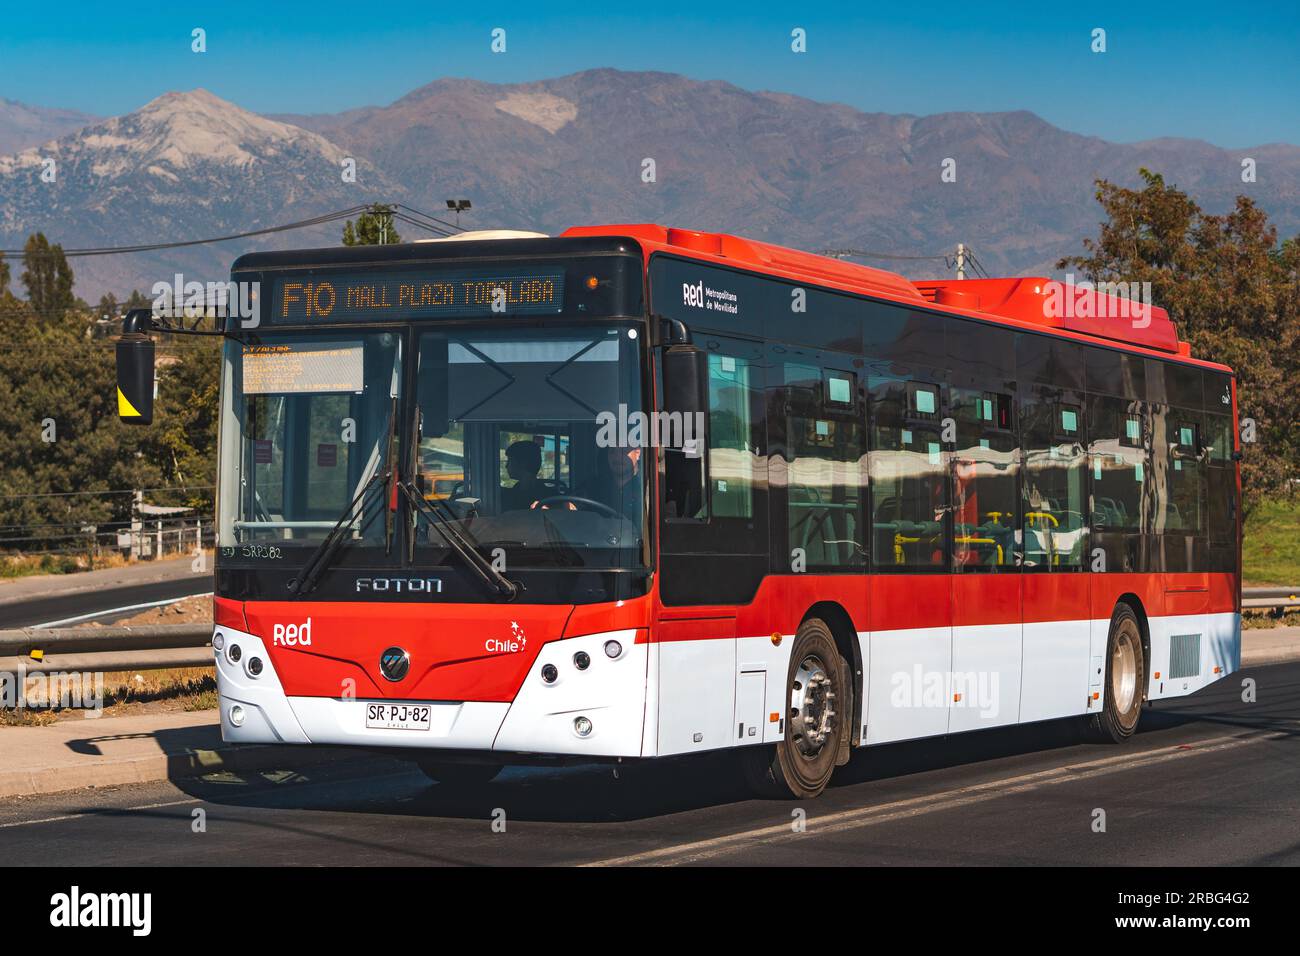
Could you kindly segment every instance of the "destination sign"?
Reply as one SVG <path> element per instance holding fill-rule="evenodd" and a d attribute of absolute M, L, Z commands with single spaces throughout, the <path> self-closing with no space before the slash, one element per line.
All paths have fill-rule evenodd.
<path fill-rule="evenodd" d="M 248 395 L 335 392 L 361 392 L 363 388 L 363 346 L 361 342 L 346 343 L 309 343 L 267 346 L 245 346 L 242 355 L 242 393 Z"/>
<path fill-rule="evenodd" d="M 561 313 L 564 296 L 564 273 L 523 271 L 489 274 L 480 272 L 430 273 L 409 272 L 333 274 L 275 279 L 272 296 L 272 321 L 276 324 L 308 324 L 353 321 Z"/>

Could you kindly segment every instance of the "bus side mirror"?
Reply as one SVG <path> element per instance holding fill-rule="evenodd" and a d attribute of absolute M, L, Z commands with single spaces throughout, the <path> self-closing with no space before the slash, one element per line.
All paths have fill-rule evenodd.
<path fill-rule="evenodd" d="M 673 438 L 664 449 L 666 518 L 701 518 L 705 500 L 704 452 L 707 447 L 708 401 L 708 359 L 706 353 L 691 344 L 676 344 L 668 347 L 663 354 L 664 411 L 668 413 L 669 428 Z"/>
<path fill-rule="evenodd" d="M 155 364 L 154 343 L 146 332 L 126 331 L 116 344 L 116 369 L 118 413 L 120 421 L 130 424 L 148 425 L 152 423 L 154 394 Z M 137 326 L 128 315 L 127 324 L 128 330 Z"/>

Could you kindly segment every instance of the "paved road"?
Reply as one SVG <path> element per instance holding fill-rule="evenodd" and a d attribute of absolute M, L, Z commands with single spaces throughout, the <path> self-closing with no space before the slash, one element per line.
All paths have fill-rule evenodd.
<path fill-rule="evenodd" d="M 1191 698 L 1147 711 L 1141 732 L 1127 748 L 1079 744 L 1071 721 L 862 751 L 821 799 L 802 805 L 748 799 L 725 760 L 695 760 L 649 766 L 616 781 L 607 768 L 510 769 L 491 784 L 460 789 L 432 784 L 401 762 L 366 755 L 312 770 L 241 777 L 227 776 L 12 801 L 0 808 L 0 856 L 12 864 L 338 865 L 429 864 L 1017 864 L 1215 865 L 1300 863 L 1300 662 L 1248 669 Z M 1257 703 L 1242 702 L 1242 678 L 1254 679 Z M 792 832 L 793 812 L 807 811 L 806 832 Z M 505 811 L 505 833 L 493 832 L 493 811 Z M 192 832 L 196 809 L 204 812 L 207 832 Z M 1105 833 L 1093 832 L 1098 810 L 1105 812 Z"/>
<path fill-rule="evenodd" d="M 0 588 L 0 629 L 26 627 L 74 618 L 103 611 L 212 591 L 211 559 L 206 572 L 196 574 L 191 569 L 191 559 L 183 559 L 62 576 L 49 576 L 5 582 Z M 111 623 L 114 615 L 95 618 L 103 623 Z M 121 617 L 135 612 L 125 611 Z"/>

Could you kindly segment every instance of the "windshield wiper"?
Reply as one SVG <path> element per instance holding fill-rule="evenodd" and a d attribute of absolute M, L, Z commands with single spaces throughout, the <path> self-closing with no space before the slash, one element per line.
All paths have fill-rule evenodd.
<path fill-rule="evenodd" d="M 517 596 L 520 586 L 503 575 L 468 543 L 454 523 L 428 502 L 410 480 L 398 484 L 417 516 L 424 516 L 450 547 L 484 583 L 509 600 Z M 412 534 L 412 552 L 414 547 L 414 538 Z"/>
<path fill-rule="evenodd" d="M 395 396 L 391 400 L 389 418 L 384 431 L 385 441 L 383 456 L 378 471 L 368 479 L 331 529 L 309 558 L 299 576 L 288 581 L 288 590 L 300 596 L 313 590 L 324 570 L 329 566 L 344 540 L 345 530 L 349 530 L 355 521 L 364 519 L 370 493 L 377 487 L 387 488 L 393 476 L 389 466 L 393 441 L 392 430 L 396 415 L 397 400 Z M 386 501 L 383 508 L 385 543 L 385 555 L 391 554 L 393 524 Z"/>
<path fill-rule="evenodd" d="M 344 540 L 345 530 L 349 530 L 358 517 L 356 513 L 360 506 L 360 516 L 364 516 L 370 495 L 375 487 L 386 487 L 391 476 L 390 472 L 378 472 L 369 479 L 309 558 L 300 575 L 289 581 L 288 588 L 292 593 L 303 595 L 313 590 L 323 571 L 328 567 Z M 391 536 L 386 515 L 385 525 L 386 539 L 385 544 L 386 554 L 391 548 Z"/>

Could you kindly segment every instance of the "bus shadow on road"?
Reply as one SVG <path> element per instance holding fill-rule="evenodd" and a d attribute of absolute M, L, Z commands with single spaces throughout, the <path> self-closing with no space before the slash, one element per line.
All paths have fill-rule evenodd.
<path fill-rule="evenodd" d="M 273 808 L 456 819 L 488 820 L 502 810 L 509 820 L 526 822 L 603 823 L 647 819 L 679 813 L 747 804 L 757 809 L 774 803 L 753 798 L 744 781 L 736 751 L 624 764 L 616 774 L 613 765 L 508 768 L 491 783 L 464 785 L 433 783 L 407 762 L 361 752 L 332 761 L 294 769 L 290 758 L 279 772 L 228 773 L 173 782 L 188 794 L 218 804 L 226 802 Z M 1085 761 L 1122 753 L 1126 748 L 1087 744 L 1082 717 L 1056 720 L 855 749 L 851 762 L 836 771 L 830 790 L 878 782 L 897 781 L 912 775 L 1038 754 L 1057 761 Z M 1271 687 L 1269 704 L 1242 705 L 1237 687 L 1222 687 L 1203 697 L 1162 702 L 1146 709 L 1133 746 L 1181 745 L 1189 739 L 1182 731 L 1202 736 L 1255 732 L 1300 735 L 1290 687 Z"/>
<path fill-rule="evenodd" d="M 750 804 L 758 810 L 775 802 L 755 798 L 746 785 L 736 751 L 624 764 L 616 771 L 612 765 L 507 768 L 495 781 L 482 784 L 431 783 L 412 763 L 362 754 L 297 770 L 225 773 L 174 782 L 189 795 L 218 804 L 226 802 L 270 808 L 483 820 L 502 810 L 510 821 L 568 823 L 603 823 L 655 818 L 683 812 Z M 838 769 L 830 785 L 833 789 L 1080 744 L 1078 721 L 1056 722 L 878 746 L 856 751 L 850 764 Z"/>

